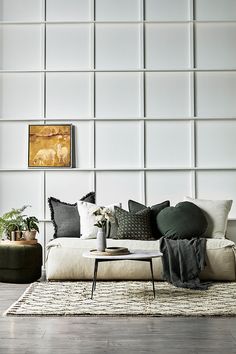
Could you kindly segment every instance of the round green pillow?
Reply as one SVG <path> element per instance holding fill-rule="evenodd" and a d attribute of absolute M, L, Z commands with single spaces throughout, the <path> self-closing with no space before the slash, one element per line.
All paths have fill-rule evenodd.
<path fill-rule="evenodd" d="M 158 227 L 162 235 L 168 238 L 177 239 L 189 239 L 195 237 L 199 237 L 205 233 L 207 226 L 207 220 L 203 212 L 199 207 L 192 203 L 187 201 L 178 203 L 175 207 L 168 207 L 164 209 L 158 214 L 156 219 Z"/>

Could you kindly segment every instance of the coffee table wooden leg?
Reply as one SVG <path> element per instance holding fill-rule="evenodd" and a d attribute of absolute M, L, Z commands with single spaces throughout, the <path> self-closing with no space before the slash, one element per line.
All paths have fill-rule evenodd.
<path fill-rule="evenodd" d="M 154 299 L 155 297 L 155 286 L 154 282 L 153 269 L 152 259 L 150 259 L 150 266 L 152 281 L 153 291 Z"/>
<path fill-rule="evenodd" d="M 93 299 L 93 294 L 96 288 L 97 271 L 98 269 L 98 261 L 99 260 L 95 259 L 94 268 L 94 273 L 92 286 L 91 299 Z"/>

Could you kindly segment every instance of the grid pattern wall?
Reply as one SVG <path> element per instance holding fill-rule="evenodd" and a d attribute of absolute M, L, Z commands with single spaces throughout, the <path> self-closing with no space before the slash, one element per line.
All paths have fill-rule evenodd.
<path fill-rule="evenodd" d="M 47 198 L 53 196 L 68 202 L 74 202 L 89 191 L 96 190 L 98 203 L 122 202 L 126 209 L 129 197 L 149 205 L 169 198 L 173 204 L 182 200 L 185 195 L 202 198 L 222 199 L 227 198 L 236 200 L 236 70 L 236 2 L 232 0 L 23 0 L 0 0 L 0 203 L 0 213 L 27 203 L 33 206 L 29 212 L 38 216 L 41 221 L 40 241 L 44 244 L 52 235 Z M 28 124 L 35 123 L 72 123 L 75 127 L 76 167 L 72 169 L 27 169 L 27 138 Z M 236 202 L 229 217 L 236 220 Z"/>

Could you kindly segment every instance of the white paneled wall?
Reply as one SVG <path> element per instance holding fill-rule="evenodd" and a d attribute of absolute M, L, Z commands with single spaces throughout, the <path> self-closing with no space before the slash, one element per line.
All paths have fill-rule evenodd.
<path fill-rule="evenodd" d="M 236 0 L 14 0 L 0 0 L 0 212 L 26 204 L 33 205 L 30 211 L 40 219 L 40 243 L 45 244 L 52 234 L 47 198 L 53 196 L 68 202 L 74 202 L 89 191 L 96 190 L 98 203 L 107 204 L 121 201 L 126 209 L 129 198 L 151 205 L 169 198 L 174 205 L 186 195 L 203 198 L 231 198 L 235 200 L 230 216 L 229 237 L 236 240 L 236 138 Z M 27 137 L 28 125 L 34 123 L 72 123 L 75 128 L 75 169 L 44 169 L 32 170 L 27 168 Z"/>

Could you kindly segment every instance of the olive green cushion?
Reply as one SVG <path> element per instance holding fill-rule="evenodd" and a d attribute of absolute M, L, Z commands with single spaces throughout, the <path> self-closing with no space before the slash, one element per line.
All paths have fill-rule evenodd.
<path fill-rule="evenodd" d="M 168 207 L 162 210 L 157 216 L 157 221 L 158 227 L 162 234 L 166 237 L 176 239 L 178 238 L 187 239 L 195 237 L 199 237 L 204 234 L 207 227 L 207 221 L 205 216 L 202 210 L 194 204 L 190 202 L 182 202 L 173 207 Z"/>
<path fill-rule="evenodd" d="M 0 243 L 0 281 L 5 282 L 24 283 L 31 282 L 35 281 L 41 277 L 42 257 L 42 247 L 40 244 L 32 245 L 12 245 L 5 243 Z"/>

